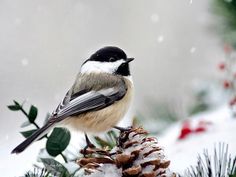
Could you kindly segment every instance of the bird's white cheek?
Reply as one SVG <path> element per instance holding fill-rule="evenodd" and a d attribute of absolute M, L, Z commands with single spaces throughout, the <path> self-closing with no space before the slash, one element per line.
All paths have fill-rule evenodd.
<path fill-rule="evenodd" d="M 106 62 L 90 61 L 87 62 L 83 65 L 82 65 L 81 69 L 81 73 L 84 74 L 84 73 L 88 74 L 94 72 L 101 72 L 110 73 L 114 73 L 117 69 L 122 63 L 124 61 L 120 60 L 119 61 L 113 62 Z"/>

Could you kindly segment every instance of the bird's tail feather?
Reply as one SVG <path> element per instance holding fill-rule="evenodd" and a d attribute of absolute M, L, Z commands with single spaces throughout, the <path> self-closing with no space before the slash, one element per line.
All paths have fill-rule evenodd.
<path fill-rule="evenodd" d="M 11 153 L 20 153 L 26 149 L 31 143 L 37 140 L 46 134 L 52 127 L 52 123 L 48 123 L 38 130 L 28 138 L 20 144 L 15 148 L 13 149 Z"/>

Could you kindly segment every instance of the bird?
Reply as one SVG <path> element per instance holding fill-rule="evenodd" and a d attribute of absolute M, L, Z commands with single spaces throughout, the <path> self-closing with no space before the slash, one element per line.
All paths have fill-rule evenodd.
<path fill-rule="evenodd" d="M 112 128 L 116 128 L 123 131 L 126 128 L 118 127 L 117 125 L 120 120 L 124 117 L 130 106 L 133 96 L 133 92 L 134 88 L 129 64 L 135 58 L 128 58 L 125 52 L 121 48 L 114 46 L 106 46 L 101 48 L 94 53 L 86 60 L 82 64 L 79 72 L 77 75 L 73 85 L 68 91 L 63 99 L 53 112 L 51 114 L 49 119 L 45 125 L 25 140 L 10 152 L 17 154 L 23 152 L 28 146 L 48 133 L 55 127 L 64 127 L 84 132 L 87 144 L 86 147 L 94 147 L 88 138 L 87 133 L 98 133 L 107 131 Z"/>

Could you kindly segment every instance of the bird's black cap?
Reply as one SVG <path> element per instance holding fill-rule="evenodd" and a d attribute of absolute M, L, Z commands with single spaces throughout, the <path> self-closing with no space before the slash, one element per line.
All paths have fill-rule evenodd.
<path fill-rule="evenodd" d="M 95 52 L 89 59 L 91 61 L 109 62 L 114 62 L 120 59 L 122 59 L 126 60 L 127 58 L 127 56 L 125 52 L 121 49 L 117 47 L 113 46 L 106 46 L 108 47 L 104 47 Z"/>
<path fill-rule="evenodd" d="M 126 61 L 127 61 L 120 66 L 115 73 L 116 74 L 124 76 L 129 76 L 130 74 L 129 66 L 129 62 L 133 60 L 135 58 L 127 58 L 127 56 L 125 52 L 121 49 L 117 47 L 113 46 L 107 46 L 100 49 L 90 56 L 90 58 L 84 62 L 91 61 L 108 62 L 114 62 L 118 60 L 122 59 Z"/>

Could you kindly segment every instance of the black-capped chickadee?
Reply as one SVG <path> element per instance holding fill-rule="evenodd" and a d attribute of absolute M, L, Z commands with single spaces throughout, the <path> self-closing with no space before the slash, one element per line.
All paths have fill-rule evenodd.
<path fill-rule="evenodd" d="M 84 132 L 93 132 L 93 133 L 106 131 L 115 126 L 125 115 L 129 107 L 133 93 L 133 82 L 130 74 L 129 63 L 135 58 L 128 58 L 125 52 L 118 47 L 108 46 L 97 51 L 87 60 L 82 64 L 81 69 L 73 85 L 69 90 L 62 101 L 55 110 L 46 124 L 14 149 L 13 149 L 12 153 L 19 153 L 25 150 L 30 144 L 43 136 L 56 126 L 60 126 L 71 127 L 77 130 L 80 130 Z"/>

